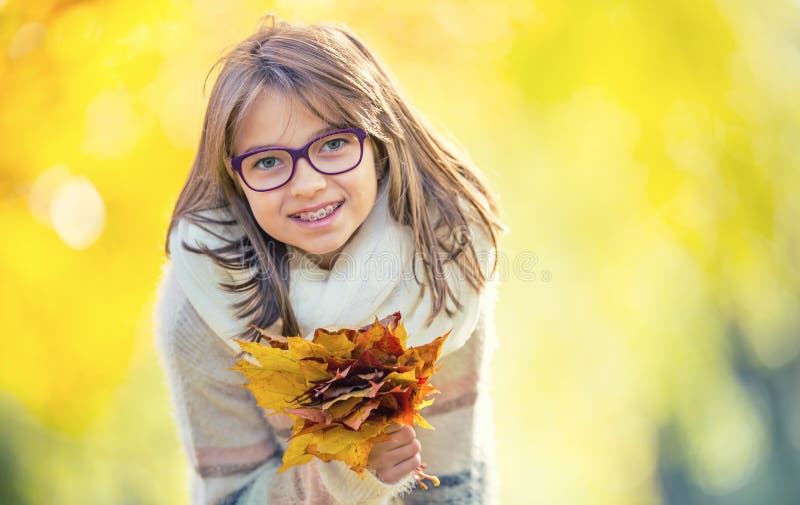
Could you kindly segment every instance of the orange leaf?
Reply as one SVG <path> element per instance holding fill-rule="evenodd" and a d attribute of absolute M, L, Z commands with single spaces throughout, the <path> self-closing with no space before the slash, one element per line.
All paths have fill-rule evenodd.
<path fill-rule="evenodd" d="M 417 370 L 417 377 L 427 377 L 433 374 L 435 370 L 434 365 L 440 354 L 444 343 L 450 333 L 450 330 L 444 335 L 439 337 L 427 344 L 411 348 L 405 351 L 397 360 L 397 365 L 405 365 L 407 364 L 414 365 Z"/>
<path fill-rule="evenodd" d="M 435 365 L 449 332 L 427 344 L 406 350 L 407 335 L 398 311 L 386 317 L 356 330 L 346 328 L 333 331 L 317 328 L 311 341 L 299 337 L 271 337 L 259 329 L 269 345 L 237 340 L 243 351 L 250 353 L 259 365 L 241 359 L 231 370 L 237 370 L 250 381 L 245 385 L 253 394 L 259 406 L 276 413 L 283 412 L 293 418 L 294 423 L 279 473 L 292 466 L 306 463 L 313 455 L 324 461 L 339 460 L 345 463 L 362 477 L 370 451 L 376 442 L 391 439 L 383 432 L 392 422 L 433 429 L 418 411 L 434 402 L 425 397 L 440 392 L 427 381 L 435 371 Z"/>

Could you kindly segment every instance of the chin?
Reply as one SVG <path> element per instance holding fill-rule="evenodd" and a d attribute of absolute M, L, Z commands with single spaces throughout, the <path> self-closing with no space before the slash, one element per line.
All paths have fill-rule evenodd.
<path fill-rule="evenodd" d="M 330 254 L 340 249 L 345 243 L 336 242 L 318 246 L 316 247 L 311 247 L 307 248 L 302 245 L 298 245 L 299 248 L 310 254 L 323 255 Z"/>

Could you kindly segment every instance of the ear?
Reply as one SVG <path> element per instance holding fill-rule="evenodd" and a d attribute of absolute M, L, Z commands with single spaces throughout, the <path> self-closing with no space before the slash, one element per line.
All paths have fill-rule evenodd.
<path fill-rule="evenodd" d="M 374 142 L 371 137 L 368 137 L 373 153 L 373 158 L 375 163 L 377 179 L 379 183 L 387 175 L 388 169 L 388 158 L 384 146 L 379 142 Z"/>
<path fill-rule="evenodd" d="M 228 176 L 235 180 L 238 176 L 234 170 L 232 164 L 230 160 L 231 159 L 226 156 L 222 159 L 223 166 Z"/>
<path fill-rule="evenodd" d="M 225 172 L 229 178 L 231 184 L 235 192 L 244 199 L 246 199 L 246 196 L 242 181 L 239 175 L 233 168 L 231 163 L 229 159 L 225 158 L 223 161 L 224 169 Z"/>

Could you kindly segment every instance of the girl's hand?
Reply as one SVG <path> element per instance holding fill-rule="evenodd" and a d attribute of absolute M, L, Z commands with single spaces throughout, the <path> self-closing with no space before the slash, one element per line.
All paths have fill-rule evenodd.
<path fill-rule="evenodd" d="M 415 430 L 411 426 L 394 423 L 387 428 L 385 433 L 396 440 L 376 443 L 372 448 L 368 460 L 367 467 L 375 471 L 378 478 L 385 483 L 390 484 L 397 483 L 410 473 L 414 472 L 421 463 L 420 453 L 421 445 L 416 436 Z"/>

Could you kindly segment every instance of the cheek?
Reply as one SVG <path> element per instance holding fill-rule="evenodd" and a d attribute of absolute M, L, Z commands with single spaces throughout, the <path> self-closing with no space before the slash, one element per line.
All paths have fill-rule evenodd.
<path fill-rule="evenodd" d="M 365 150 L 365 155 L 361 165 L 357 169 L 352 172 L 352 181 L 351 186 L 358 193 L 364 195 L 374 194 L 376 189 L 379 175 L 378 168 L 375 163 L 371 150 Z"/>
<path fill-rule="evenodd" d="M 251 192 L 247 192 L 246 197 L 252 213 L 260 227 L 268 234 L 273 235 L 275 230 L 272 229 L 277 221 L 275 218 L 279 212 L 279 203 L 266 195 Z"/>

